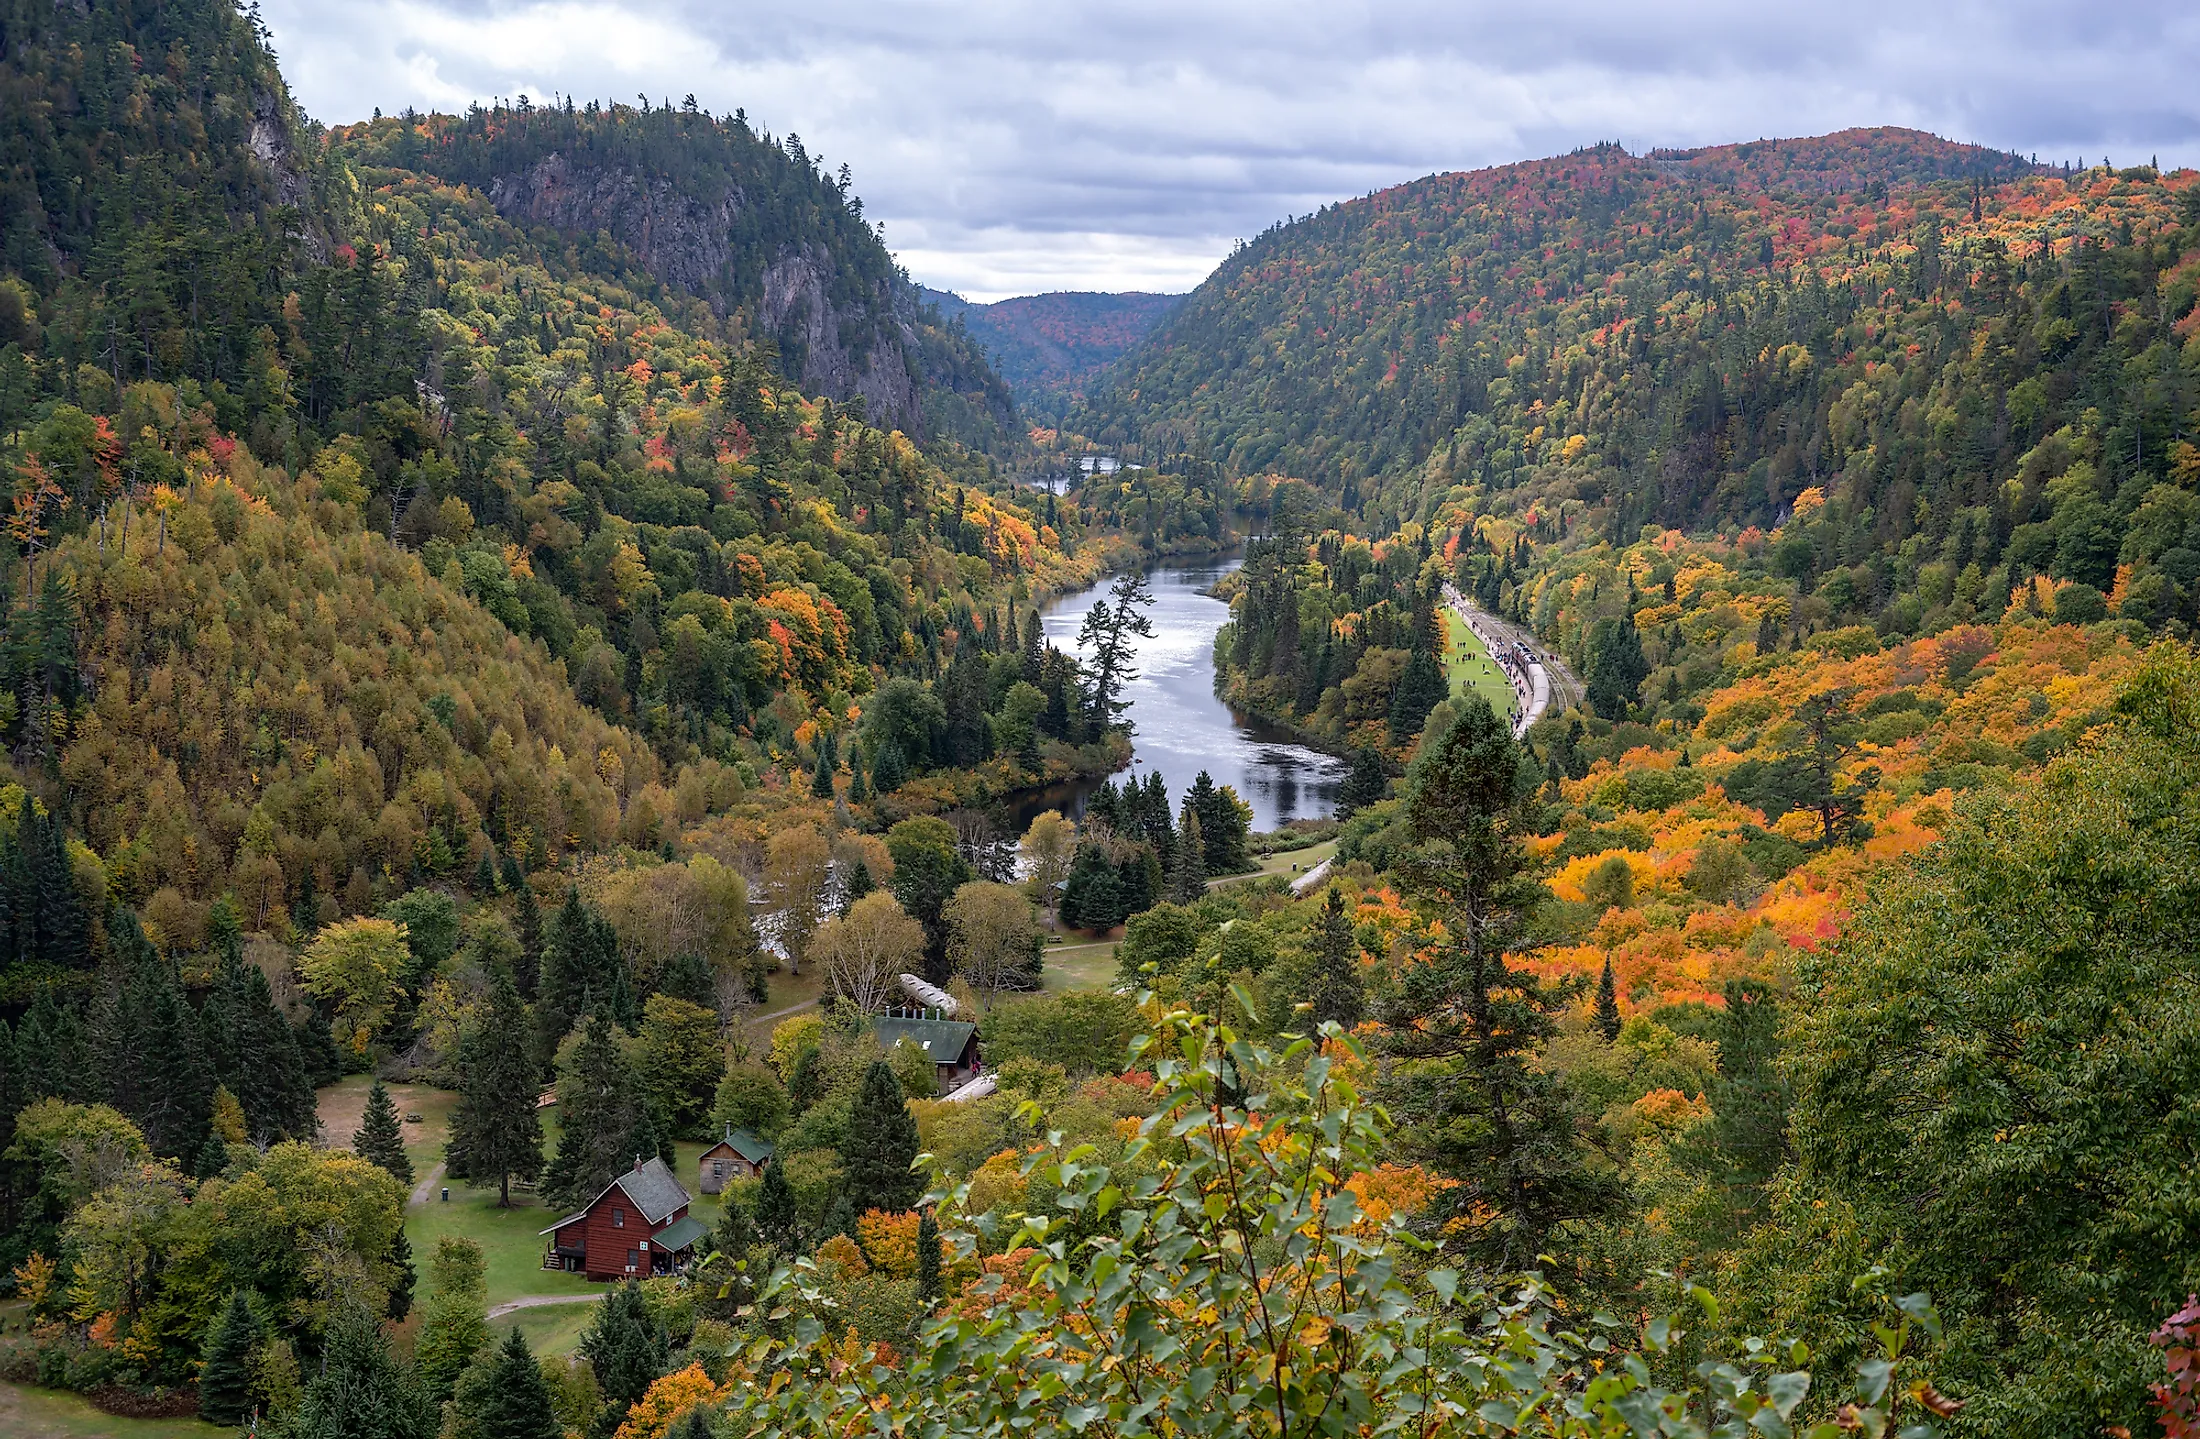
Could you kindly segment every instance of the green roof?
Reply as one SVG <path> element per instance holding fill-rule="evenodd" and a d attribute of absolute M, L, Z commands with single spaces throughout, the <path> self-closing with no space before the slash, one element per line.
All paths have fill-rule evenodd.
<path fill-rule="evenodd" d="M 673 1252 L 688 1248 L 708 1232 L 708 1225 L 690 1214 L 653 1237 L 651 1242 L 654 1247 Z"/>
<path fill-rule="evenodd" d="M 935 1064 L 951 1065 L 957 1062 L 976 1032 L 976 1025 L 970 1022 L 888 1016 L 881 1016 L 873 1021 L 873 1030 L 880 1044 L 889 1051 L 905 1039 L 922 1046 Z"/>

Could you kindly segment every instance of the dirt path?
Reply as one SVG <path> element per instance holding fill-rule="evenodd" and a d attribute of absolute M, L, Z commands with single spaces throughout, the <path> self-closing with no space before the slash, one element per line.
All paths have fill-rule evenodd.
<path fill-rule="evenodd" d="M 432 1199 L 437 1185 L 446 1172 L 446 1164 L 439 1160 L 423 1177 L 413 1190 L 409 1200 L 409 1206 L 418 1206 L 428 1204 Z"/>
<path fill-rule="evenodd" d="M 487 1319 L 494 1320 L 506 1316 L 518 1310 L 549 1306 L 598 1302 L 602 1296 L 597 1294 L 574 1295 L 526 1296 L 501 1303 L 488 1309 L 486 1315 Z"/>

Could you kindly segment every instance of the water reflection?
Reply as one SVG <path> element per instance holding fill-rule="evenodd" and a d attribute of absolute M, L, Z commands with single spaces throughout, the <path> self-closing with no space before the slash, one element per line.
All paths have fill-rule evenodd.
<path fill-rule="evenodd" d="M 1288 734 L 1232 710 L 1214 694 L 1213 642 L 1230 615 L 1227 604 L 1204 593 L 1238 564 L 1233 560 L 1166 565 L 1148 573 L 1155 602 L 1149 614 L 1155 634 L 1138 642 L 1139 678 L 1124 689 L 1134 739 L 1133 777 L 1159 770 L 1177 801 L 1199 771 L 1206 770 L 1217 784 L 1230 784 L 1253 809 L 1255 830 L 1271 830 L 1293 819 L 1332 815 L 1348 767 L 1345 762 L 1292 742 Z M 1045 634 L 1054 645 L 1072 651 L 1085 613 L 1106 593 L 1104 585 L 1052 601 L 1042 612 Z M 1050 806 L 1077 815 L 1095 782 L 1058 785 L 1017 805 L 1019 824 Z"/>

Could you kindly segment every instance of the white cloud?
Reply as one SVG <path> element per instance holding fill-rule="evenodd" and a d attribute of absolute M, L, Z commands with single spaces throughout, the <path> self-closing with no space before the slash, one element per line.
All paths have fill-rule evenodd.
<path fill-rule="evenodd" d="M 851 165 L 868 211 L 919 280 L 983 297 L 1051 288 L 1188 288 L 1243 237 L 1287 215 L 1431 172 L 1547 155 L 1600 139 L 1685 146 L 1893 122 L 2056 159 L 2112 155 L 2200 161 L 2200 96 L 2188 79 L 2200 46 L 2200 12 L 2163 0 L 2078 8 L 2043 0 L 1957 0 L 1896 8 L 1700 0 L 1654 5 L 1604 0 L 1406 0 L 1377 7 L 1310 0 L 1007 3 L 1003 0 L 816 0 L 801 6 L 640 0 L 264 0 L 286 71 L 307 110 L 326 120 L 519 95 L 697 97 Z"/>

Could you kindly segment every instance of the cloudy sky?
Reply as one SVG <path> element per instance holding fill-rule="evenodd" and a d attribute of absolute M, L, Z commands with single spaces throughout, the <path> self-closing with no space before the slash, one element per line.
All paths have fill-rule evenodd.
<path fill-rule="evenodd" d="M 1340 0 L 808 0 L 801 5 L 662 0 L 262 0 L 285 71 L 308 112 L 326 121 L 520 95 L 697 100 L 719 113 L 744 106 L 753 122 L 852 169 L 867 210 L 916 279 L 980 299 L 1058 289 L 1187 290 L 1242 238 L 1292 214 L 1427 173 L 1547 155 L 1608 138 L 1640 150 L 1895 123 L 2049 158 L 2200 163 L 2200 8 L 2185 0 L 1911 0 L 1902 4 L 1783 4 L 1754 0 L 1503 0 L 1403 0 L 1380 6 Z"/>

